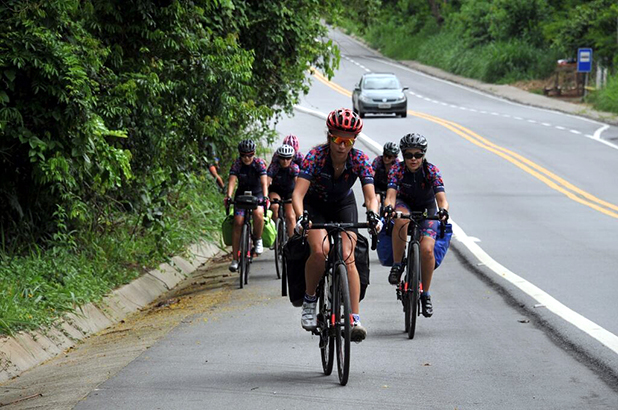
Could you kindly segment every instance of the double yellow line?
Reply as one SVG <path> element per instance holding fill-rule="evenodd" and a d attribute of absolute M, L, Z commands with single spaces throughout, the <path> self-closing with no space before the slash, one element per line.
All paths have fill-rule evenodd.
<path fill-rule="evenodd" d="M 618 218 L 618 206 L 598 198 L 574 185 L 543 167 L 517 153 L 496 144 L 468 129 L 456 123 L 427 114 L 408 110 L 408 114 L 439 124 L 477 146 L 493 153 L 506 160 L 544 183 L 551 188 L 565 195 L 570 199 L 600 212 L 614 218 Z M 351 97 L 351 92 L 335 83 L 330 81 L 320 73 L 312 69 L 312 75 L 319 81 L 334 90 L 346 96 Z"/>

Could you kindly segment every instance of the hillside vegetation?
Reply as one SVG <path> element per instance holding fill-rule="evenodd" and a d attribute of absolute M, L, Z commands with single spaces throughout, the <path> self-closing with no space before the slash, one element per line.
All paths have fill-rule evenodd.
<path fill-rule="evenodd" d="M 610 71 L 608 87 L 591 95 L 591 100 L 598 109 L 618 112 L 618 3 L 614 0 L 443 0 L 360 0 L 345 2 L 343 17 L 337 24 L 364 38 L 372 46 L 392 58 L 414 60 L 461 75 L 493 83 L 510 83 L 515 81 L 547 78 L 554 70 L 558 59 L 575 58 L 579 47 L 591 47 L 594 51 L 594 61 Z"/>
<path fill-rule="evenodd" d="M 223 213 L 221 199 L 204 167 L 217 154 L 224 172 L 239 140 L 246 138 L 268 141 L 270 120 L 289 110 L 307 88 L 306 69 L 313 65 L 329 73 L 338 60 L 331 43 L 322 40 L 326 31 L 319 18 L 330 3 L 316 0 L 259 1 L 243 0 L 57 0 L 35 1 L 7 0 L 0 2 L 0 186 L 0 333 L 47 324 L 66 311 L 96 299 L 183 249 L 189 243 L 217 230 Z"/>

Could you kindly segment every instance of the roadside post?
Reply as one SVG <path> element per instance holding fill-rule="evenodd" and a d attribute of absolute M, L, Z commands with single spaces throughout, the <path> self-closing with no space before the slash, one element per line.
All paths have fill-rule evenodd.
<path fill-rule="evenodd" d="M 592 48 L 578 48 L 577 69 L 577 73 L 584 73 L 584 83 L 583 96 L 586 97 L 586 88 L 588 84 L 588 76 L 591 71 L 592 67 Z"/>

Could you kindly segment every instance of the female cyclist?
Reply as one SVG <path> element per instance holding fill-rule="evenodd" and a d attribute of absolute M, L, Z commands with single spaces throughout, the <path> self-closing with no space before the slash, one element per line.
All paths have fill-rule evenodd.
<path fill-rule="evenodd" d="M 238 185 L 235 196 L 243 195 L 248 191 L 262 201 L 268 193 L 267 171 L 265 161 L 255 157 L 255 144 L 252 140 L 248 139 L 240 142 L 238 146 L 239 157 L 234 163 L 231 168 L 225 201 L 226 207 L 229 199 L 233 196 L 237 181 Z M 234 220 L 232 241 L 233 253 L 233 260 L 229 267 L 230 271 L 235 272 L 238 267 L 238 254 L 240 237 L 242 225 L 244 221 L 245 210 L 234 208 Z M 263 246 L 261 237 L 264 224 L 263 216 L 265 211 L 261 206 L 253 211 L 253 235 L 255 246 L 255 253 L 259 255 L 263 252 Z"/>
<path fill-rule="evenodd" d="M 404 161 L 393 166 L 389 173 L 389 181 L 385 205 L 387 213 L 391 213 L 393 209 L 406 213 L 413 211 L 427 211 L 428 215 L 439 215 L 443 221 L 448 219 L 448 204 L 442 178 L 439 169 L 424 158 L 427 150 L 427 141 L 425 137 L 419 134 L 414 133 L 405 135 L 401 140 L 399 145 L 404 157 Z M 435 264 L 434 249 L 436 236 L 438 231 L 439 221 L 431 220 L 425 220 L 421 226 L 422 230 L 420 245 L 421 270 L 423 289 L 421 296 L 422 312 L 425 317 L 431 317 L 433 313 L 433 308 L 429 291 Z M 395 285 L 399 284 L 403 267 L 401 263 L 406 243 L 409 220 L 396 219 L 392 234 L 393 253 L 394 261 L 389 277 L 389 283 Z"/>
<path fill-rule="evenodd" d="M 297 136 L 290 134 L 283 139 L 283 144 L 289 145 L 293 147 L 295 152 L 292 162 L 296 164 L 300 167 L 302 166 L 302 162 L 304 157 L 302 153 L 299 150 L 299 142 Z"/>
<path fill-rule="evenodd" d="M 284 144 L 276 150 L 273 162 L 269 165 L 267 172 L 269 187 L 269 196 L 272 202 L 273 199 L 290 199 L 292 195 L 299 172 L 299 166 L 292 162 L 295 152 L 294 148 L 290 145 Z M 293 236 L 295 222 L 296 220 L 292 204 L 285 204 L 286 222 L 289 236 Z M 273 212 L 273 220 L 277 220 L 279 204 L 270 205 Z"/>
<path fill-rule="evenodd" d="M 394 164 L 400 163 L 398 157 L 400 150 L 398 144 L 394 142 L 387 142 L 383 148 L 383 155 L 376 157 L 371 165 L 375 173 L 374 180 L 374 184 L 377 196 L 378 203 L 380 203 L 386 198 L 382 198 L 379 193 L 384 193 L 387 191 L 388 179 L 388 173 Z"/>
<path fill-rule="evenodd" d="M 327 142 L 312 149 L 306 156 L 292 197 L 294 210 L 299 217 L 296 226 L 297 233 L 303 231 L 307 222 L 303 217 L 304 210 L 308 212 L 309 220 L 316 223 L 333 222 L 358 222 L 358 211 L 352 187 L 356 180 L 360 178 L 369 221 L 376 232 L 382 227 L 376 212 L 378 208 L 373 183 L 373 172 L 367 156 L 361 151 L 353 148 L 357 136 L 361 131 L 363 123 L 359 116 L 350 109 L 338 109 L 329 114 L 326 123 L 328 129 Z M 328 233 L 324 230 L 308 230 L 308 241 L 311 252 L 305 266 L 306 292 L 304 299 L 301 321 L 302 327 L 307 330 L 314 330 L 317 326 L 316 308 L 317 302 L 316 288 L 324 272 L 325 259 L 329 252 L 328 242 L 323 240 Z M 354 320 L 351 337 L 356 342 L 362 341 L 366 336 L 366 329 L 361 325 L 359 313 L 360 283 L 359 275 L 354 262 L 354 250 L 356 242 L 356 233 L 351 231 L 342 237 L 343 257 L 347 264 L 351 308 Z"/>

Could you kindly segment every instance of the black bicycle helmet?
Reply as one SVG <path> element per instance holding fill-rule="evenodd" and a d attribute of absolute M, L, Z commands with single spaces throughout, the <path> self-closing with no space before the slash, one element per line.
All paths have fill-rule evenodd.
<path fill-rule="evenodd" d="M 426 139 L 423 135 L 416 133 L 412 133 L 404 136 L 400 141 L 399 147 L 403 152 L 407 149 L 414 149 L 412 148 L 420 149 L 424 154 L 427 150 L 427 146 L 428 144 Z"/>
<path fill-rule="evenodd" d="M 384 145 L 383 150 L 383 155 L 397 156 L 399 154 L 400 150 L 398 144 L 394 142 L 388 142 Z"/>
<path fill-rule="evenodd" d="M 238 151 L 242 154 L 251 153 L 255 152 L 256 147 L 254 141 L 250 139 L 245 139 L 247 140 L 242 140 L 238 145 Z"/>
<path fill-rule="evenodd" d="M 293 157 L 295 153 L 295 149 L 291 145 L 283 144 L 283 145 L 279 147 L 276 151 L 276 155 L 280 158 L 285 159 L 289 159 Z"/>

